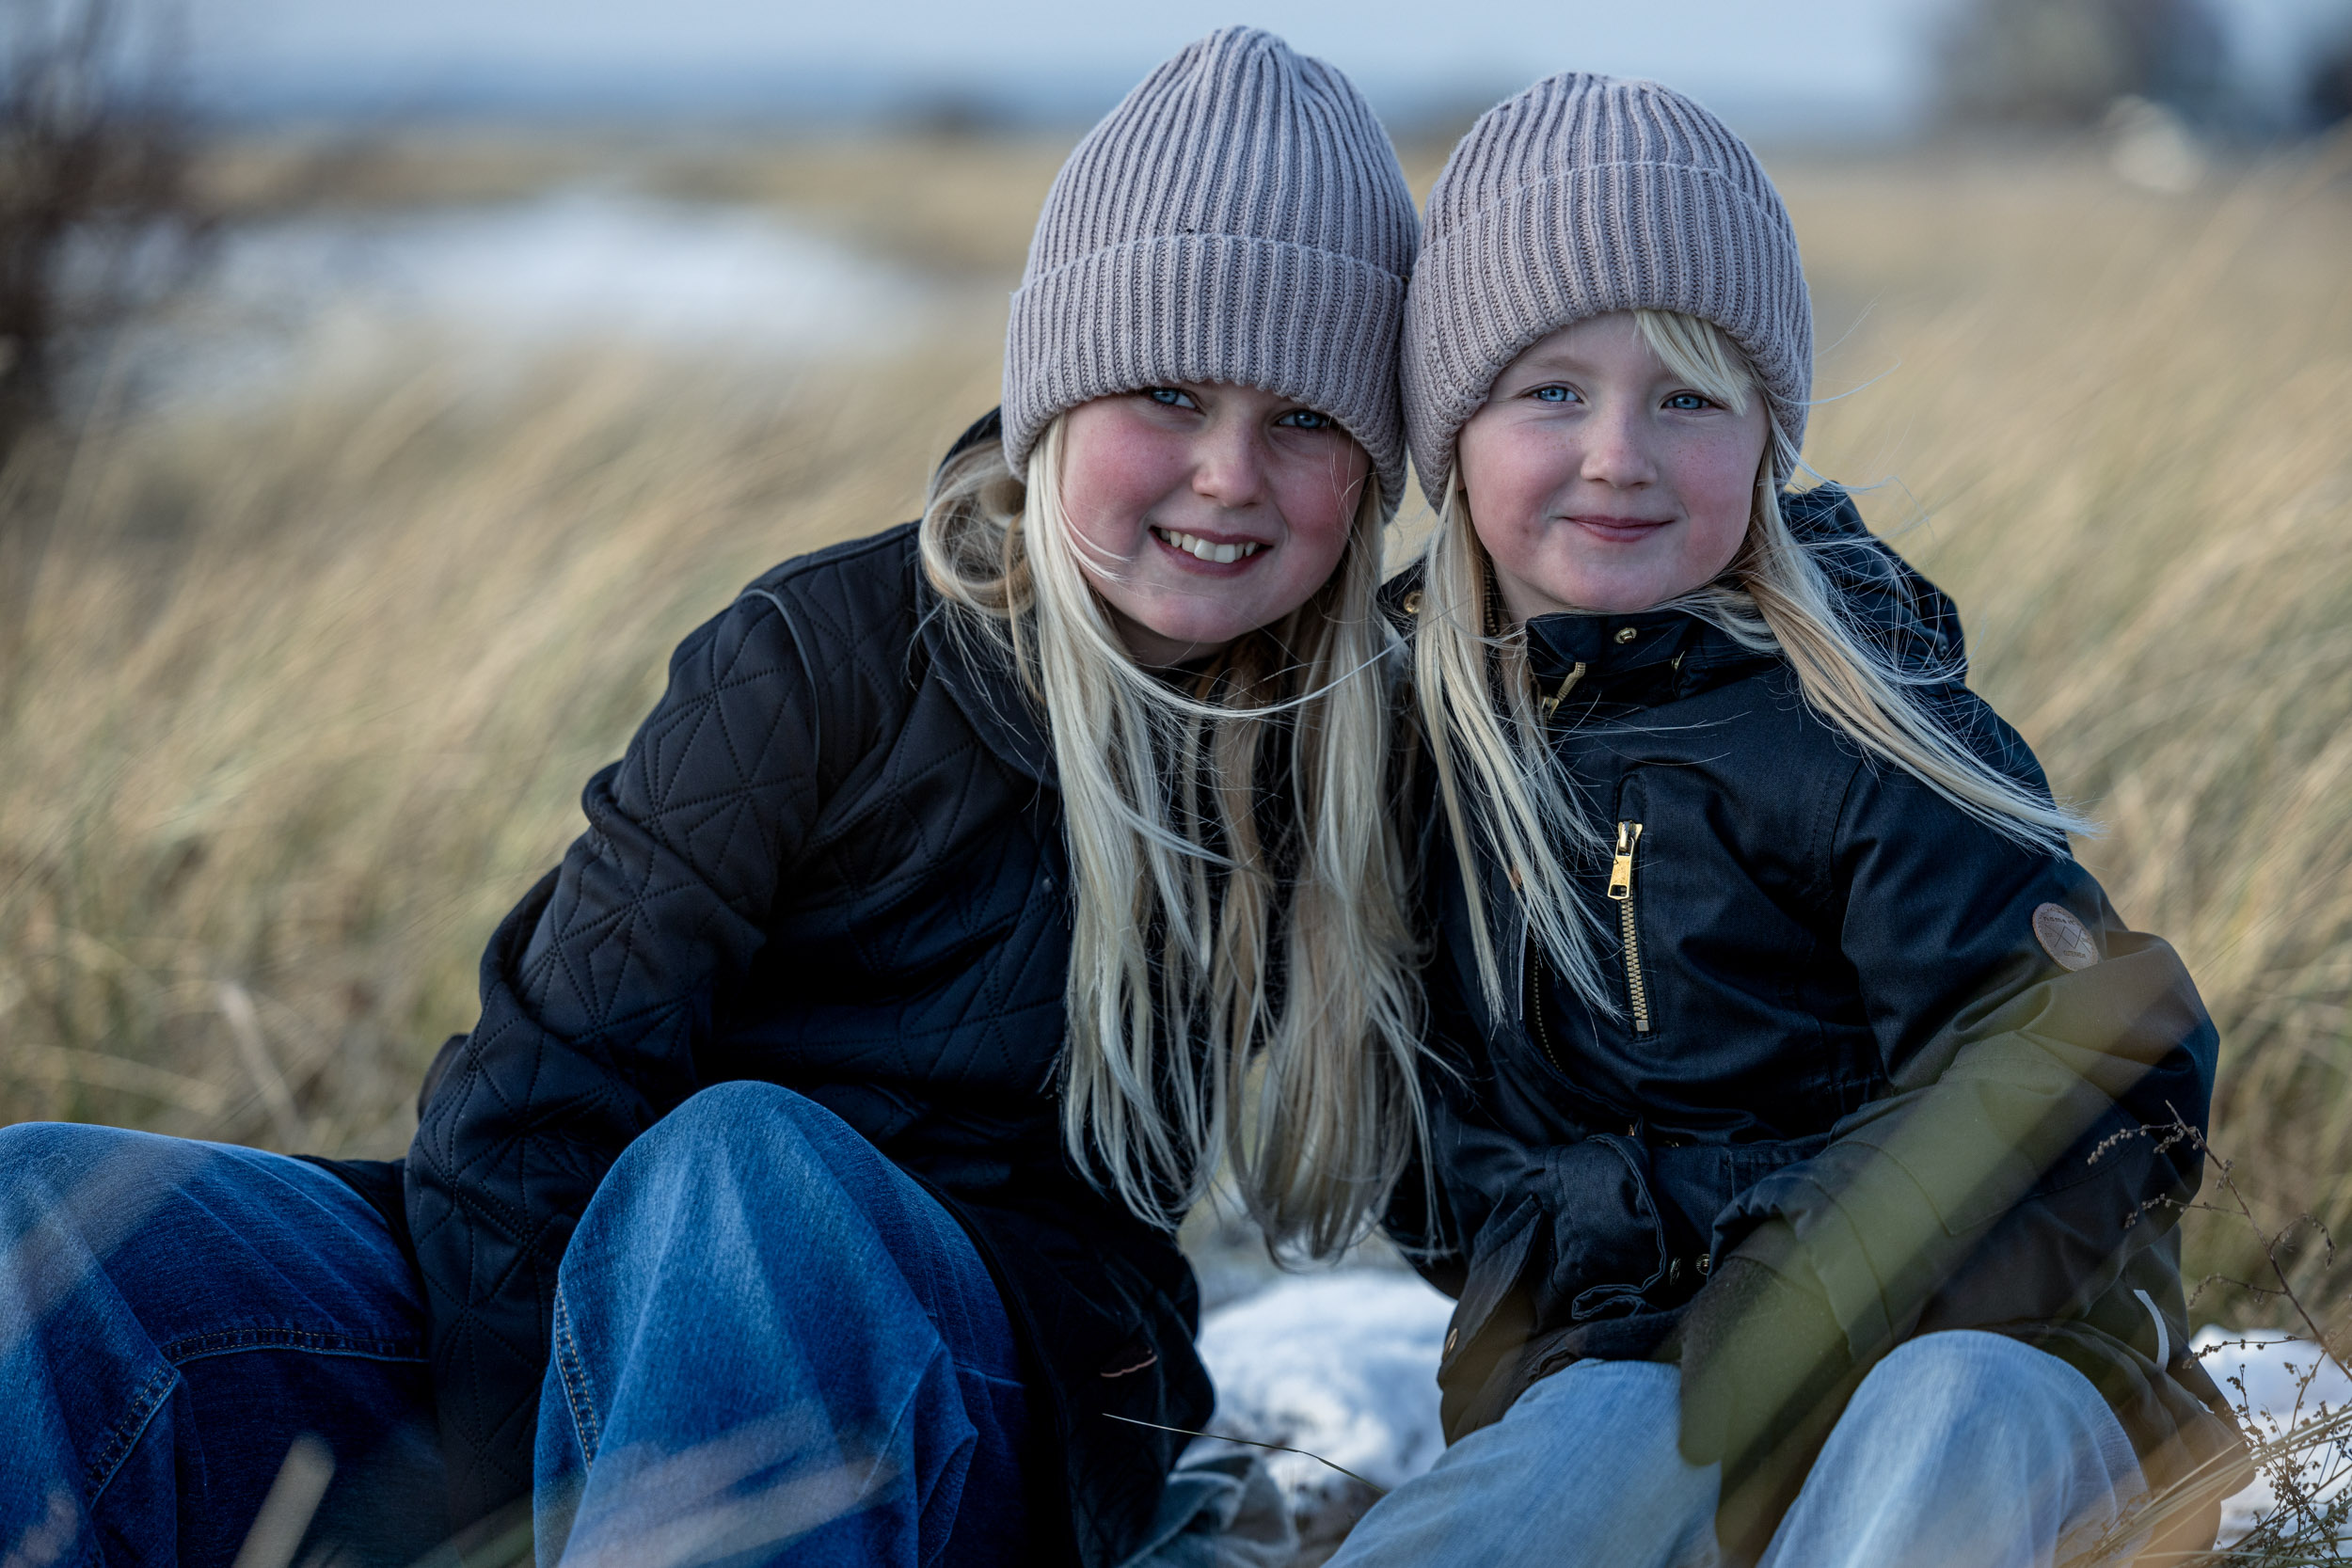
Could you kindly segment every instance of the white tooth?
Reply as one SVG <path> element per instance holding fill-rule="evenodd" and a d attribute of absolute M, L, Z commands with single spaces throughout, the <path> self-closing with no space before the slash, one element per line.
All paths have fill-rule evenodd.
<path fill-rule="evenodd" d="M 1240 555 L 1240 546 L 1231 544 L 1217 546 L 1215 559 L 1217 563 L 1232 563 Z"/>
<path fill-rule="evenodd" d="M 1263 547 L 1255 542 L 1242 546 L 1241 550 L 1241 559 L 1248 559 Z"/>
<path fill-rule="evenodd" d="M 1195 537 L 1190 539 L 1188 546 L 1197 558 L 1206 561 L 1211 559 L 1214 546 L 1204 540 Z"/>

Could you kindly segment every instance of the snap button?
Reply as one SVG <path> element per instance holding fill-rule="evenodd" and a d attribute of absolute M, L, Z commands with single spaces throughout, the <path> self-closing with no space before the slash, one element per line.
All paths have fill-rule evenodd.
<path fill-rule="evenodd" d="M 1702 1253 L 1695 1261 L 1698 1273 L 1704 1277 L 1709 1274 L 1711 1267 L 1711 1254 Z"/>
<path fill-rule="evenodd" d="M 1621 628 L 1615 633 L 1614 640 L 1619 645 L 1629 643 L 1634 640 L 1638 634 L 1637 628 L 1627 626 Z"/>
<path fill-rule="evenodd" d="M 1422 591 L 1415 590 L 1408 593 L 1403 600 L 1403 607 L 1406 614 L 1418 617 L 1421 613 L 1424 600 Z"/>
<path fill-rule="evenodd" d="M 1443 1354 L 1449 1354 L 1453 1353 L 1458 1340 L 1458 1327 L 1450 1327 L 1443 1344 Z"/>
<path fill-rule="evenodd" d="M 1678 1284 L 1682 1274 L 1682 1261 L 1677 1258 L 1670 1260 L 1668 1272 L 1668 1283 L 1672 1285 Z"/>

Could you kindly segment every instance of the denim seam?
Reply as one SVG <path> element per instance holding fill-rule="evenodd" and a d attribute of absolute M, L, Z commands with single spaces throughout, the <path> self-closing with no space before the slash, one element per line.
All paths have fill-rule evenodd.
<path fill-rule="evenodd" d="M 880 1482 L 879 1476 L 884 1456 L 892 1451 L 898 1433 L 905 1426 L 923 1392 L 924 1381 L 918 1376 L 885 1431 L 882 1441 L 873 1450 L 856 1497 L 861 1505 Z M 935 1339 L 931 1359 L 946 1361 L 952 1376 L 962 1370 L 943 1339 Z M 922 1568 L 934 1568 L 948 1544 L 944 1539 L 930 1557 L 923 1560 Z M 917 1513 L 919 1517 L 930 1498 L 917 1498 Z M 914 1477 L 905 1477 L 912 1491 Z"/>
<path fill-rule="evenodd" d="M 159 1347 L 159 1354 L 174 1364 L 227 1354 L 263 1349 L 286 1349 L 390 1361 L 423 1362 L 426 1358 L 422 1349 L 410 1342 L 331 1332 L 271 1327 L 248 1327 L 219 1330 L 185 1337 Z"/>
<path fill-rule="evenodd" d="M 93 1508 L 170 1394 L 180 1378 L 177 1368 L 168 1364 L 156 1370 L 132 1401 L 132 1406 L 96 1451 L 87 1466 L 86 1510 Z"/>
<path fill-rule="evenodd" d="M 564 1387 L 566 1400 L 585 1463 L 594 1464 L 600 1442 L 600 1423 L 563 1291 L 560 1287 L 554 1294 L 552 1336 L 558 1370 Z"/>

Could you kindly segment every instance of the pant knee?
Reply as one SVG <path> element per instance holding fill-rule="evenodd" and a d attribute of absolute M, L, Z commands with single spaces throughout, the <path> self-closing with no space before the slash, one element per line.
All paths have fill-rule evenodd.
<path fill-rule="evenodd" d="M 849 1195 L 872 1188 L 850 1168 L 860 1159 L 878 1162 L 881 1157 L 848 1126 L 803 1096 L 776 1085 L 745 1081 L 714 1085 L 692 1096 L 629 1145 L 601 1185 L 568 1254 L 610 1248 L 639 1249 L 685 1240 L 695 1229 L 755 1230 L 776 1227 L 789 1230 L 820 1213 L 853 1204 Z"/>
<path fill-rule="evenodd" d="M 2020 1340 L 1984 1331 L 1949 1331 L 1925 1335 L 1895 1348 L 1866 1379 L 1848 1412 L 1891 1437 L 1899 1433 L 1950 1453 L 1967 1453 L 1997 1465 L 2003 1458 L 2031 1469 L 2104 1437 L 2115 1419 L 2089 1380 L 2068 1364 Z"/>
<path fill-rule="evenodd" d="M 2090 1381 L 2066 1363 L 2019 1340 L 1981 1331 L 1946 1331 L 1921 1337 L 1895 1349 L 1867 1377 L 1829 1439 L 1787 1520 L 1768 1563 L 1931 1561 L 1958 1563 L 2050 1561 L 2050 1545 L 2078 1522 L 2111 1520 L 2119 1499 L 2140 1489 L 2137 1467 L 2122 1427 Z"/>
<path fill-rule="evenodd" d="M 698 1091 L 634 1141 L 623 1156 L 636 1164 L 735 1171 L 782 1167 L 832 1168 L 840 1159 L 839 1147 L 845 1135 L 854 1141 L 857 1135 L 834 1116 L 796 1091 L 775 1084 L 736 1080 Z"/>
<path fill-rule="evenodd" d="M 1998 1420 L 2002 1403 L 2048 1398 L 2058 1392 L 2054 1372 L 2079 1378 L 2067 1365 L 2019 1340 L 1987 1331 L 1961 1330 L 1927 1334 L 1896 1346 L 1873 1370 L 1863 1386 L 1867 1391 L 1875 1383 L 1908 1410 L 1923 1415 L 1936 1414 L 1949 1420 Z"/>
<path fill-rule="evenodd" d="M 149 1208 L 157 1195 L 175 1187 L 202 1161 L 206 1146 L 134 1131 L 89 1124 L 32 1122 L 0 1127 L 0 1222 L 11 1236 L 36 1222 L 79 1224 L 91 1217 L 104 1221 L 109 1230 L 119 1230 L 126 1220 Z"/>

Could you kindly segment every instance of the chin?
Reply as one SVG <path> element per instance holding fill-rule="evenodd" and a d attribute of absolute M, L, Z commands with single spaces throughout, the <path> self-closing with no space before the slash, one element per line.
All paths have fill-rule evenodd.
<path fill-rule="evenodd" d="M 1202 603 L 1202 595 L 1171 595 L 1169 600 L 1152 608 L 1158 612 L 1136 618 L 1156 635 L 1169 641 L 1199 645 L 1214 645 L 1228 642 L 1249 632 L 1263 623 L 1250 617 L 1248 608 L 1218 600 Z"/>
<path fill-rule="evenodd" d="M 1231 642 L 1255 629 L 1254 624 L 1240 625 L 1220 621 L 1203 624 L 1182 623 L 1166 629 L 1153 627 L 1155 634 L 1172 643 L 1181 643 L 1203 650 L 1220 647 Z"/>
<path fill-rule="evenodd" d="M 1568 583 L 1566 592 L 1555 595 L 1558 601 L 1594 614 L 1631 614 L 1646 610 L 1673 596 L 1678 590 L 1653 579 L 1629 580 L 1620 577 L 1606 576 Z"/>

